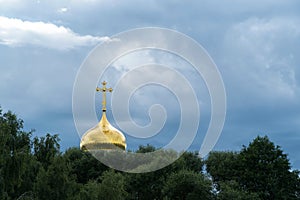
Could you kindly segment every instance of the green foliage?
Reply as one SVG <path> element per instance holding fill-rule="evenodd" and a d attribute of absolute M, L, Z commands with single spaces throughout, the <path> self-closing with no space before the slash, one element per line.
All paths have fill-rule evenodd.
<path fill-rule="evenodd" d="M 99 197 L 100 183 L 99 183 L 95 180 L 90 180 L 90 181 L 82 186 L 79 192 L 75 197 L 76 200 L 88 200 L 99 199 Z"/>
<path fill-rule="evenodd" d="M 39 137 L 41 138 L 35 137 L 33 140 L 33 146 L 34 154 L 39 162 L 41 162 L 44 168 L 47 169 L 47 168 L 55 157 L 56 156 L 60 154 L 60 147 L 59 142 L 60 140 L 57 134 L 55 135 L 51 135 L 48 133 L 47 132 L 46 137 Z"/>
<path fill-rule="evenodd" d="M 288 159 L 286 154 L 284 154 L 280 147 L 275 145 L 266 137 L 257 137 L 250 143 L 248 147 L 244 147 L 237 158 L 241 161 L 240 182 L 241 186 L 249 191 L 253 192 L 257 192 L 262 199 L 298 199 L 295 189 L 298 183 L 297 179 L 299 179 L 297 173 L 291 171 L 291 167 Z"/>
<path fill-rule="evenodd" d="M 158 150 L 151 145 L 141 146 L 137 151 L 143 159 L 144 153 L 153 152 L 154 160 L 146 156 L 141 163 L 136 163 L 132 156 L 128 155 L 123 156 L 128 162 L 116 161 L 125 167 L 136 172 L 140 170 L 151 169 L 162 163 L 167 163 L 174 158 L 178 158 L 175 162 L 159 170 L 147 173 L 123 173 L 112 170 L 97 160 L 91 153 L 83 152 L 77 148 L 71 148 L 61 154 L 58 135 L 47 134 L 43 137 L 31 139 L 32 132 L 23 132 L 23 121 L 10 111 L 3 113 L 0 107 L 0 200 L 23 199 L 58 199 L 63 200 L 120 199 L 208 199 L 227 200 L 231 199 L 244 200 L 260 199 L 264 200 L 289 199 L 300 199 L 300 188 L 299 171 L 292 171 L 288 159 L 279 146 L 275 146 L 267 137 L 257 137 L 249 145 L 242 148 L 240 152 L 211 152 L 205 162 L 194 152 L 183 152 L 179 158 L 177 151 Z M 113 152 L 108 159 L 120 157 L 118 152 Z M 202 170 L 205 165 L 206 171 Z"/>
<path fill-rule="evenodd" d="M 142 145 L 140 145 L 138 150 L 135 152 L 139 153 L 143 153 L 154 152 L 156 150 L 155 147 L 148 144 L 146 146 Z"/>
<path fill-rule="evenodd" d="M 248 147 L 244 146 L 240 153 L 226 152 L 211 152 L 206 162 L 207 166 L 207 170 L 212 177 L 216 185 L 217 190 L 219 190 L 221 185 L 228 181 L 235 181 L 239 186 L 235 190 L 243 191 L 247 193 L 254 193 L 260 196 L 258 197 L 265 200 L 284 199 L 299 199 L 299 173 L 296 171 L 292 171 L 289 161 L 286 154 L 284 154 L 280 147 L 271 142 L 268 137 L 259 137 L 259 136 L 250 143 Z M 227 186 L 225 191 L 230 191 Z"/>
<path fill-rule="evenodd" d="M 72 176 L 69 176 L 69 170 L 63 157 L 57 155 L 46 171 L 42 166 L 40 170 L 37 175 L 37 179 L 34 188 L 35 193 L 39 200 L 40 199 L 47 199 L 51 200 L 62 199 L 67 199 L 75 194 L 76 190 L 78 186 Z"/>
<path fill-rule="evenodd" d="M 2 110 L 0 108 L 0 181 L 0 198 L 5 199 L 15 198 L 23 192 L 22 189 L 24 185 L 24 178 L 28 165 L 27 161 L 31 159 L 30 154 L 30 140 L 31 132 L 26 132 L 22 131 L 23 126 L 23 122 L 20 118 L 19 120 L 16 115 L 9 111 L 6 113 L 2 114 Z"/>
<path fill-rule="evenodd" d="M 173 166 L 178 168 L 179 169 L 185 169 L 193 171 L 198 173 L 202 172 L 204 164 L 204 163 L 199 156 L 198 152 L 184 152 L 176 162 L 172 164 Z"/>
<path fill-rule="evenodd" d="M 166 180 L 164 184 L 163 191 L 166 200 L 167 199 L 179 199 L 177 200 L 184 199 L 188 199 L 192 200 L 192 199 L 196 200 L 200 198 L 204 200 L 213 198 L 213 196 L 211 192 L 211 182 L 206 178 L 205 178 L 203 174 L 197 173 L 193 171 L 183 170 L 179 171 L 171 174 Z"/>
<path fill-rule="evenodd" d="M 91 180 L 96 180 L 101 176 L 104 171 L 108 170 L 108 167 L 103 164 L 100 162 L 88 152 L 84 152 L 77 148 L 71 148 L 66 151 L 64 155 L 63 155 L 66 160 L 68 165 L 70 168 L 70 173 L 75 176 L 78 183 L 85 184 L 89 182 Z"/>
<path fill-rule="evenodd" d="M 105 171 L 101 177 L 101 183 L 99 193 L 99 199 L 104 199 L 117 200 L 124 199 L 126 198 L 128 194 L 125 189 L 125 179 L 123 175 L 119 173 L 117 173 L 112 170 L 107 170 L 109 171 Z"/>
<path fill-rule="evenodd" d="M 37 175 L 39 171 L 42 166 L 41 163 L 38 162 L 33 155 L 27 155 L 25 166 L 24 168 L 25 168 L 24 172 L 21 177 L 22 180 L 20 186 L 19 186 L 17 195 L 18 197 L 22 196 L 22 198 L 29 197 L 33 196 L 33 189 L 36 179 Z"/>
<path fill-rule="evenodd" d="M 203 162 L 197 153 L 188 152 L 184 152 L 175 162 L 168 166 L 159 170 L 152 172 L 146 173 L 128 174 L 127 177 L 128 187 L 127 185 L 127 190 L 130 194 L 131 199 L 162 199 L 163 197 L 162 189 L 167 178 L 173 173 L 177 172 L 181 170 L 187 170 L 192 171 L 196 173 L 201 173 L 203 165 Z M 162 158 L 157 157 L 152 163 L 148 163 L 145 167 L 151 167 L 151 165 L 156 165 L 156 161 L 162 162 L 166 156 L 175 154 L 172 152 L 166 151 L 161 154 L 156 154 L 164 157 Z M 153 146 L 148 145 L 146 146 L 140 146 L 138 152 L 152 152 L 156 150 Z M 147 151 L 144 150 L 147 149 Z"/>
<path fill-rule="evenodd" d="M 128 194 L 125 189 L 125 179 L 123 175 L 112 170 L 109 170 L 104 172 L 102 176 L 97 180 L 91 180 L 86 184 L 82 187 L 79 193 L 75 198 L 77 199 L 84 200 L 102 199 L 117 200 L 121 200 L 126 198 Z M 102 181 L 100 182 L 97 181 Z"/>
<path fill-rule="evenodd" d="M 238 183 L 234 181 L 228 181 L 226 182 L 221 182 L 220 185 L 220 190 L 218 194 L 217 195 L 217 199 L 220 200 L 258 200 L 260 199 L 258 195 L 258 194 L 245 191 L 241 190 L 241 189 Z"/>
<path fill-rule="evenodd" d="M 238 179 L 239 175 L 237 169 L 239 169 L 239 164 L 238 153 L 234 152 L 210 152 L 208 157 L 206 161 L 205 160 L 206 168 L 206 169 L 212 177 L 213 179 L 216 183 Z"/>
<path fill-rule="evenodd" d="M 131 199 L 146 199 L 144 200 L 151 199 L 161 199 L 162 197 L 162 192 L 161 190 L 163 186 L 166 174 L 165 174 L 160 170 L 158 170 L 158 171 L 146 173 L 128 174 L 126 174 L 127 186 L 127 191 L 129 192 L 130 198 Z"/>

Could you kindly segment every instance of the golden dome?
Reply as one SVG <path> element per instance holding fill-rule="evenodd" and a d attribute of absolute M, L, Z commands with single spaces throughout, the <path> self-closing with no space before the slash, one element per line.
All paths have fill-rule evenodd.
<path fill-rule="evenodd" d="M 103 112 L 102 117 L 100 121 L 97 125 L 86 132 L 82 137 L 80 144 L 80 149 L 85 150 L 83 151 L 89 150 L 87 151 L 94 150 L 125 150 L 126 148 L 126 139 L 122 132 L 118 130 L 110 124 L 106 117 L 106 97 L 105 92 L 110 91 L 111 93 L 112 89 L 110 88 L 106 88 L 106 83 L 105 81 L 101 84 L 103 84 L 103 88 L 98 88 L 95 90 L 104 92 L 103 93 L 102 110 Z"/>
<path fill-rule="evenodd" d="M 101 119 L 99 123 L 94 127 L 86 132 L 83 136 L 81 140 L 80 147 L 83 150 L 87 150 L 118 149 L 125 150 L 126 148 L 126 140 L 124 135 L 110 124 L 106 117 L 106 113 L 104 111 Z"/>

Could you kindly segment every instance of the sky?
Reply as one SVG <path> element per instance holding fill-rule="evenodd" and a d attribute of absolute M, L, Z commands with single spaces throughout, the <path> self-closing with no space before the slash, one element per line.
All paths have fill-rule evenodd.
<path fill-rule="evenodd" d="M 62 150 L 79 145 L 80 137 L 75 128 L 72 111 L 72 92 L 78 70 L 91 51 L 99 44 L 110 41 L 111 36 L 131 29 L 147 27 L 158 27 L 176 30 L 192 38 L 204 47 L 217 66 L 223 79 L 227 98 L 226 118 L 223 130 L 214 150 L 240 150 L 243 145 L 247 145 L 258 135 L 267 136 L 287 153 L 294 168 L 300 169 L 299 145 L 300 141 L 300 23 L 300 1 L 296 0 L 259 1 L 255 0 L 226 0 L 222 1 L 212 0 L 197 1 L 193 0 L 182 1 L 176 0 L 151 0 L 147 1 L 131 0 L 120 1 L 109 0 L 0 0 L 0 104 L 3 111 L 11 110 L 24 120 L 24 130 L 35 129 L 34 136 L 44 136 L 47 132 L 60 135 Z M 196 75 L 189 63 L 169 53 L 151 50 L 142 50 L 123 56 L 114 62 L 99 79 L 99 84 L 104 78 L 113 89 L 118 80 L 135 66 L 150 63 L 157 63 L 173 67 L 186 77 L 195 90 L 201 112 L 198 135 L 189 150 L 199 149 L 210 120 L 210 96 L 202 78 Z M 137 139 L 126 134 L 129 148 L 134 149 L 140 144 L 151 144 L 158 147 L 166 145 L 178 128 L 180 117 L 179 102 L 169 90 L 158 85 L 150 85 L 138 89 L 132 96 L 129 103 L 131 116 L 137 124 L 146 125 L 150 122 L 148 111 L 152 104 L 162 104 L 167 114 L 166 122 L 158 135 L 147 139 Z M 132 84 L 136 80 L 144 79 L 151 75 L 150 71 L 137 77 L 131 77 Z M 117 127 L 109 102 L 108 109 L 108 116 L 113 125 Z M 95 94 L 96 107 L 100 106 L 101 94 Z M 173 88 L 179 83 L 172 79 Z M 118 99 L 117 104 L 122 104 L 122 99 Z M 101 114 L 99 108 L 97 115 Z"/>

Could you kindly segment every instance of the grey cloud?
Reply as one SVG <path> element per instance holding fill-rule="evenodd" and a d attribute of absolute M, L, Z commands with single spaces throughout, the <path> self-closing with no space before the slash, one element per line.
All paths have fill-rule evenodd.
<path fill-rule="evenodd" d="M 227 118 L 224 130 L 216 148 L 220 150 L 239 150 L 242 144 L 246 144 L 259 134 L 267 134 L 289 154 L 296 168 L 300 168 L 298 152 L 300 115 L 299 117 L 300 76 L 298 52 L 299 52 L 299 11 L 300 2 L 296 0 L 238 1 L 233 0 L 225 1 L 165 1 L 153 0 L 146 3 L 138 0 L 124 1 L 68 1 L 24 1 L 20 0 L 6 1 L 1 1 L 0 13 L 7 18 L 17 18 L 25 21 L 50 23 L 59 26 L 67 27 L 79 36 L 90 35 L 98 36 L 115 34 L 128 29 L 146 26 L 160 26 L 175 29 L 189 35 L 202 44 L 208 51 L 217 64 L 223 77 L 227 92 L 228 103 Z M 1 101 L 2 106 L 13 110 L 21 115 L 27 123 L 42 130 L 56 131 L 60 129 L 64 138 L 62 142 L 65 147 L 77 145 L 78 137 L 72 123 L 70 106 L 72 87 L 76 71 L 89 50 L 89 46 L 80 47 L 68 52 L 59 52 L 37 48 L 37 46 L 14 48 L 1 45 L 1 71 L 0 78 L 6 81 L 0 85 Z M 135 59 L 130 58 L 117 66 L 109 68 L 104 77 L 113 87 L 125 71 L 129 70 L 125 64 L 130 63 L 149 62 L 163 60 L 169 65 L 179 65 L 172 57 L 162 59 L 158 54 L 146 54 Z M 197 139 L 201 139 L 209 120 L 210 101 L 204 83 L 190 71 L 185 70 L 183 63 L 180 63 L 186 76 L 190 79 L 193 85 L 198 91 L 197 96 L 201 102 L 204 118 L 200 125 L 204 127 Z M 138 93 L 135 102 L 141 109 L 133 109 L 132 115 L 144 123 L 148 123 L 147 107 L 158 100 L 163 104 L 167 103 L 166 96 L 162 99 L 158 96 L 147 100 L 146 95 L 139 98 L 144 101 L 139 104 Z M 175 131 L 171 128 L 177 125 L 177 113 L 173 108 L 177 106 L 175 99 L 173 104 L 167 108 L 171 114 L 175 112 L 176 116 L 168 121 L 164 131 Z M 159 145 L 166 143 L 163 136 L 147 140 Z M 144 141 L 132 139 L 132 143 L 139 144 Z M 66 12 L 57 12 L 63 8 L 67 8 Z M 101 100 L 100 96 L 96 96 L 97 103 Z M 50 119 L 50 124 L 44 121 Z"/>
<path fill-rule="evenodd" d="M 40 20 L 39 22 L 23 21 L 22 19 L 10 18 L 0 16 L 0 44 L 14 47 L 18 46 L 31 45 L 44 47 L 53 49 L 62 50 L 67 50 L 72 49 L 79 46 L 89 46 L 94 45 L 100 42 L 109 42 L 111 38 L 107 37 L 94 37 L 90 35 L 86 35 L 82 36 L 78 35 L 68 28 L 61 26 L 56 26 L 55 24 L 42 22 Z"/>

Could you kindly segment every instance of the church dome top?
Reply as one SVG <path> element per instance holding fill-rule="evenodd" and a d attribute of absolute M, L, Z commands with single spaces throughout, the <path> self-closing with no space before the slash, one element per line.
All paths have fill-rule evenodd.
<path fill-rule="evenodd" d="M 118 130 L 110 124 L 106 116 L 106 93 L 107 91 L 112 92 L 112 88 L 106 88 L 106 81 L 102 82 L 103 86 L 103 88 L 98 88 L 95 90 L 104 92 L 103 93 L 102 110 L 103 111 L 101 120 L 100 121 L 96 126 L 90 129 L 82 136 L 80 144 L 80 149 L 85 150 L 83 151 L 98 150 L 125 150 L 126 148 L 126 139 L 122 132 Z"/>

